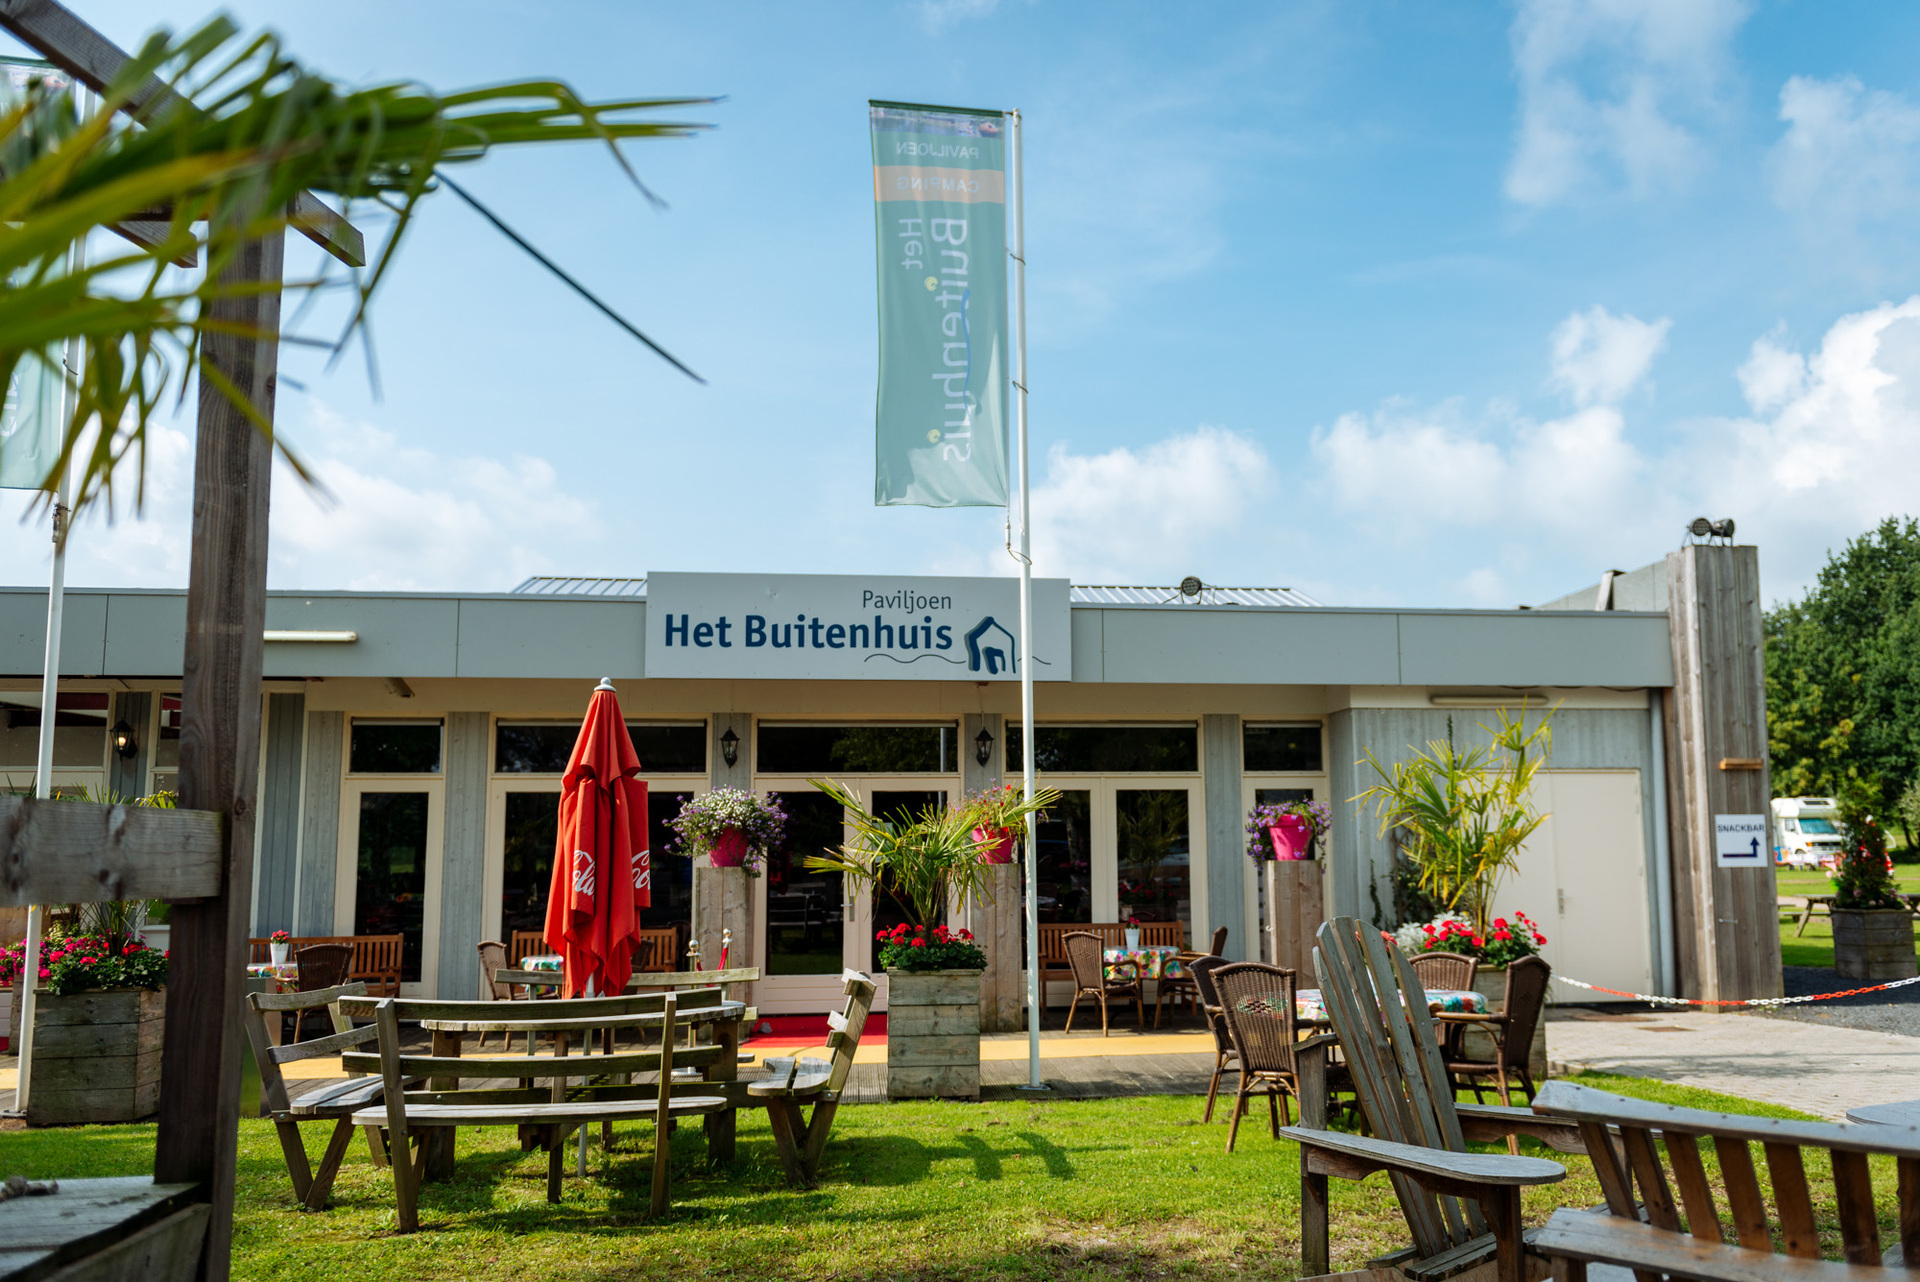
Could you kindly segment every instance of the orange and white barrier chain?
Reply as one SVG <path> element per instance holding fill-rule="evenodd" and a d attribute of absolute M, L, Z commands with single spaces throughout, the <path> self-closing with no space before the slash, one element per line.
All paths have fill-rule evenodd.
<path fill-rule="evenodd" d="M 1703 1000 L 1641 994 L 1612 989 L 1555 974 L 1553 980 L 1588 990 L 1663 1005 L 1711 1007 L 1776 1007 L 1791 1004 L 1803 1004 L 1899 988 L 1920 982 L 1920 977 L 1908 978 L 1871 986 L 1836 992 L 1780 998 L 1733 1000 Z"/>

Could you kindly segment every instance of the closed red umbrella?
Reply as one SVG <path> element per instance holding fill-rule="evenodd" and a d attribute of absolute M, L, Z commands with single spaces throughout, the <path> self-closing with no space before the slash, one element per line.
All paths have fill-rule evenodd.
<path fill-rule="evenodd" d="M 595 690 L 564 776 L 545 935 L 547 945 L 565 958 L 564 995 L 580 996 L 591 982 L 599 994 L 620 993 L 628 981 L 640 926 L 639 910 L 650 905 L 647 786 L 635 777 L 641 768 L 611 682 L 604 679 Z"/>

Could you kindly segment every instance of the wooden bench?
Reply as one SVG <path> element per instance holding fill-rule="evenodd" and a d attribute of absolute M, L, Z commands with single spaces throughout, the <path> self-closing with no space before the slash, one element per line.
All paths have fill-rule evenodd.
<path fill-rule="evenodd" d="M 1529 1236 L 1529 1246 L 1552 1259 L 1557 1280 L 1584 1282 L 1590 1263 L 1627 1266 L 1645 1277 L 1670 1275 L 1733 1282 L 1837 1282 L 1889 1277 L 1884 1268 L 1920 1260 L 1920 1129 L 1870 1124 L 1813 1123 L 1753 1117 L 1651 1103 L 1562 1082 L 1551 1082 L 1533 1102 L 1536 1113 L 1578 1123 L 1606 1196 L 1608 1215 L 1559 1211 Z M 1883 1253 L 1868 1158 L 1874 1155 L 1894 1156 L 1898 1167 L 1897 1216 L 1890 1217 L 1901 1240 Z M 1845 1263 L 1823 1262 L 1808 1176 L 1818 1178 L 1823 1168 L 1830 1171 Z M 1711 1140 L 1733 1230 L 1727 1237 L 1701 1155 L 1702 1140 Z M 1778 1219 L 1771 1222 L 1750 1146 L 1762 1144 Z M 1824 1160 L 1806 1160 L 1807 1149 L 1826 1149 Z"/>
<path fill-rule="evenodd" d="M 1796 938 L 1802 936 L 1811 919 L 1817 912 L 1830 917 L 1833 903 L 1837 896 L 1831 895 L 1803 895 L 1799 896 L 1777 896 L 1777 905 L 1780 911 L 1792 916 L 1797 915 Z"/>
<path fill-rule="evenodd" d="M 813 1187 L 823 1151 L 877 988 L 870 977 L 858 971 L 843 971 L 845 1002 L 842 1012 L 830 1013 L 827 1046 L 832 1053 L 829 1061 L 810 1058 L 767 1058 L 768 1078 L 748 1084 L 749 1097 L 766 1106 L 777 1149 L 790 1185 Z M 801 1108 L 810 1103 L 814 1108 L 810 1119 L 802 1117 Z"/>
<path fill-rule="evenodd" d="M 679 932 L 672 928 L 642 931 L 633 955 L 633 969 L 637 972 L 677 971 L 679 960 L 677 953 Z M 548 954 L 554 951 L 547 945 L 543 931 L 513 931 L 508 942 L 508 962 L 511 967 L 518 967 L 528 955 Z"/>
<path fill-rule="evenodd" d="M 1072 981 L 1072 973 L 1064 942 L 1067 934 L 1079 932 L 1091 932 L 1100 935 L 1103 948 L 1118 947 L 1124 943 L 1124 931 L 1129 928 L 1123 923 L 1056 923 L 1040 923 L 1039 954 L 1042 981 Z M 1186 943 L 1184 922 L 1143 922 L 1139 928 L 1141 944 L 1184 948 Z"/>
<path fill-rule="evenodd" d="M 655 1125 L 651 1214 L 667 1209 L 669 1128 L 675 1117 L 722 1113 L 732 1107 L 728 1094 L 699 1092 L 707 1083 L 673 1083 L 675 1064 L 706 1065 L 731 1075 L 737 1037 L 722 1036 L 710 1047 L 675 1047 L 681 1030 L 696 1021 L 722 1021 L 737 1030 L 740 1004 L 723 1002 L 716 988 L 681 993 L 645 994 L 550 1003 L 434 1001 L 345 997 L 338 1000 L 344 1016 L 372 1016 L 379 1048 L 377 1055 L 347 1050 L 340 1060 L 347 1071 L 378 1071 L 384 1087 L 382 1102 L 352 1114 L 352 1125 L 386 1127 L 401 1232 L 417 1231 L 419 1189 L 427 1167 L 430 1131 L 449 1135 L 457 1126 L 517 1126 L 549 1154 L 547 1200 L 559 1202 L 565 1139 L 584 1124 L 650 1119 Z M 556 1035 L 556 1053 L 460 1058 L 458 1037 L 477 1031 Z M 568 1057 L 567 1035 L 601 1033 L 608 1045 L 616 1032 L 645 1030 L 658 1035 L 658 1049 Z M 435 1029 L 434 1055 L 409 1054 L 400 1044 L 399 1023 L 405 1018 Z M 460 1090 L 461 1078 L 516 1082 L 508 1088 Z M 429 1078 L 427 1092 L 407 1092 L 404 1085 L 411 1078 Z M 640 1072 L 658 1075 L 652 1086 L 634 1086 L 629 1079 Z M 569 1086 L 569 1078 L 596 1079 L 583 1086 Z"/>
<path fill-rule="evenodd" d="M 371 996 L 389 996 L 398 994 L 401 981 L 404 936 L 398 934 L 373 936 L 295 936 L 290 941 L 290 956 L 296 956 L 300 948 L 316 944 L 349 944 L 355 949 L 347 979 L 366 983 Z M 269 962 L 271 940 L 267 938 L 249 938 L 249 961 L 255 964 Z"/>
<path fill-rule="evenodd" d="M 281 1065 L 340 1053 L 376 1040 L 377 1030 L 371 1026 L 356 1029 L 335 1004 L 340 997 L 366 997 L 366 984 L 355 982 L 337 987 L 292 994 L 248 993 L 244 1014 L 247 1033 L 261 1077 L 261 1113 L 274 1122 L 295 1194 L 309 1210 L 322 1210 L 354 1132 L 353 1113 L 381 1100 L 383 1080 L 355 1073 L 290 1099 Z M 273 1034 L 283 1012 L 327 1008 L 334 1028 L 331 1035 L 286 1046 L 274 1045 Z M 299 1130 L 302 1123 L 333 1121 L 333 1131 L 317 1172 L 312 1168 Z M 386 1146 L 378 1127 L 365 1128 L 374 1165 L 387 1165 Z"/>

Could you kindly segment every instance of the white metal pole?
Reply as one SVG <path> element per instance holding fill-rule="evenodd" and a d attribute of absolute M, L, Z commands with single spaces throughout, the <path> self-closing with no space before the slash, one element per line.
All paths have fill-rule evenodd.
<path fill-rule="evenodd" d="M 1030 803 L 1035 791 L 1035 746 L 1032 646 L 1030 494 L 1025 317 L 1024 191 L 1021 112 L 1010 111 L 1010 167 L 1013 179 L 1010 192 L 1015 301 L 1014 385 L 1019 487 L 1020 642 L 1019 673 L 1021 682 L 1023 798 Z M 1029 1089 L 1042 1089 L 1040 1062 L 1041 976 L 1039 967 L 1037 854 L 1033 816 L 1029 813 L 1025 824 L 1026 956 L 1029 1047 Z"/>
<path fill-rule="evenodd" d="M 56 493 L 52 524 L 53 557 L 50 578 L 40 720 L 35 775 L 35 798 L 44 800 L 50 797 L 57 714 L 59 663 L 63 617 L 66 544 L 70 521 L 71 465 L 63 468 Z M 24 1115 L 29 1101 L 33 1061 L 32 1050 L 43 917 L 42 905 L 29 905 L 21 973 L 14 982 L 21 985 L 21 1028 L 10 1030 L 12 1046 L 19 1058 L 13 1111 Z M 82 357 L 82 344 L 77 338 L 69 340 L 63 354 L 64 374 L 57 422 L 64 425 L 77 403 L 77 375 Z M 69 251 L 70 271 L 77 273 L 85 264 L 84 236 Z M 91 95 L 80 90 L 76 105 L 85 116 Z"/>

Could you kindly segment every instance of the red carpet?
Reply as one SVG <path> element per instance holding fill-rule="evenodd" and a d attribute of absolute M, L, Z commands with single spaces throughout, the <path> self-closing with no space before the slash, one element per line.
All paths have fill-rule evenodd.
<path fill-rule="evenodd" d="M 818 1048 L 824 1044 L 829 1030 L 826 1015 L 762 1015 L 755 1025 L 755 1030 L 771 1024 L 772 1032 L 752 1032 L 742 1041 L 742 1046 L 758 1052 L 774 1052 Z M 885 1044 L 887 1017 L 885 1013 L 869 1014 L 862 1033 L 861 1044 Z"/>

